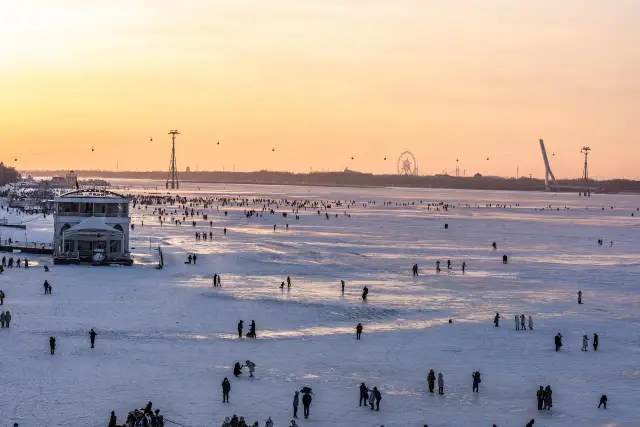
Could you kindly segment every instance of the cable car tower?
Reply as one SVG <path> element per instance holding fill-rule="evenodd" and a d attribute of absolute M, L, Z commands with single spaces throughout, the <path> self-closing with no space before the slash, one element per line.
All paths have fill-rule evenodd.
<path fill-rule="evenodd" d="M 586 196 L 590 197 L 591 195 L 591 190 L 589 189 L 589 185 L 588 178 L 589 180 L 588 171 L 588 156 L 591 150 L 590 146 L 585 146 L 581 148 L 581 153 L 584 154 L 584 160 L 583 177 L 585 189 L 584 190 L 584 196 Z"/>
<path fill-rule="evenodd" d="M 177 135 L 179 135 L 178 130 L 171 130 L 167 133 L 172 136 L 172 147 L 170 163 L 169 170 L 169 174 L 166 183 L 166 189 L 179 189 L 179 183 L 177 173 L 176 161 L 175 150 L 175 140 Z"/>

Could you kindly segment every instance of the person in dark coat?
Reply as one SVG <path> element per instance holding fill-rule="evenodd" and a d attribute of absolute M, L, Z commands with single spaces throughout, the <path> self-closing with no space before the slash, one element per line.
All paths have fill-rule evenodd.
<path fill-rule="evenodd" d="M 367 298 L 369 291 L 367 286 L 364 286 L 362 294 L 362 298 L 364 302 Z"/>
<path fill-rule="evenodd" d="M 598 407 L 599 408 L 602 406 L 600 405 L 604 405 L 604 409 L 607 409 L 607 401 L 608 399 L 606 395 L 602 395 L 600 399 L 600 401 Z"/>
<path fill-rule="evenodd" d="M 290 276 L 287 276 L 286 282 L 287 280 L 287 286 L 290 287 L 291 287 L 291 281 Z"/>
<path fill-rule="evenodd" d="M 255 320 L 252 320 L 251 324 L 250 325 L 250 330 L 248 334 L 247 333 L 247 337 L 256 338 L 256 327 Z"/>
<path fill-rule="evenodd" d="M 12 318 L 11 315 L 12 314 L 8 311 L 6 311 L 5 314 L 5 327 L 8 328 L 10 327 L 10 323 Z"/>
<path fill-rule="evenodd" d="M 533 426 L 535 422 L 535 420 L 533 419 L 524 427 L 533 427 Z"/>
<path fill-rule="evenodd" d="M 234 376 L 238 377 L 238 376 L 242 374 L 242 369 L 243 365 L 242 365 L 238 362 L 236 362 L 234 366 Z"/>
<path fill-rule="evenodd" d="M 341 280 L 341 290 L 342 294 L 344 294 L 345 286 L 345 281 L 343 280 Z"/>
<path fill-rule="evenodd" d="M 592 343 L 594 351 L 597 351 L 599 343 L 599 337 L 597 333 L 594 333 L 593 336 L 593 341 Z"/>
<path fill-rule="evenodd" d="M 508 263 L 508 259 L 507 255 L 503 255 L 503 264 L 507 264 Z"/>
<path fill-rule="evenodd" d="M 50 337 L 49 341 L 50 347 L 50 354 L 53 355 L 55 354 L 56 341 L 54 337 Z"/>
<path fill-rule="evenodd" d="M 479 371 L 477 371 L 472 374 L 473 382 L 472 391 L 475 392 L 479 392 L 479 384 L 481 381 L 481 379 Z"/>
<path fill-rule="evenodd" d="M 191 264 L 192 262 L 192 258 L 193 258 L 191 254 L 189 254 L 187 260 L 188 258 L 188 262 L 186 263 Z"/>
<path fill-rule="evenodd" d="M 117 427 L 117 419 L 114 411 L 111 412 L 110 420 L 108 426 L 109 427 Z"/>
<path fill-rule="evenodd" d="M 293 404 L 293 417 L 297 419 L 297 412 L 299 404 L 299 393 L 297 390 L 294 395 Z"/>
<path fill-rule="evenodd" d="M 562 346 L 562 336 L 559 332 L 555 337 L 554 339 L 555 345 L 555 350 L 557 353 Z"/>
<path fill-rule="evenodd" d="M 93 327 L 89 332 L 91 347 L 91 348 L 95 348 L 94 347 L 95 338 L 97 334 L 94 330 Z"/>
<path fill-rule="evenodd" d="M 5 297 L 5 292 L 4 294 L 3 290 L 0 290 L 0 305 L 3 305 L 3 301 Z"/>
<path fill-rule="evenodd" d="M 494 318 L 494 325 L 495 327 L 499 327 L 499 321 L 500 317 L 499 313 L 496 313 L 495 317 Z"/>
<path fill-rule="evenodd" d="M 367 406 L 369 397 L 368 390 L 368 389 L 364 383 L 360 383 L 362 384 L 359 387 L 360 393 L 359 406 L 362 406 L 364 401 L 364 405 Z"/>
<path fill-rule="evenodd" d="M 43 285 L 45 294 L 49 294 L 48 293 L 49 284 L 47 280 L 45 280 Z"/>
<path fill-rule="evenodd" d="M 435 373 L 433 370 L 430 370 L 427 377 L 429 392 L 432 393 L 434 392 L 436 378 Z"/>
<path fill-rule="evenodd" d="M 239 338 L 242 338 L 243 324 L 243 320 L 241 320 L 238 322 L 238 326 L 237 326 Z"/>
<path fill-rule="evenodd" d="M 303 396 L 302 400 L 304 412 L 304 418 L 306 419 L 309 417 L 310 413 L 309 411 L 312 400 L 310 393 L 305 393 Z"/>
<path fill-rule="evenodd" d="M 376 407 L 376 411 L 379 411 L 380 403 L 380 402 L 382 398 L 380 391 L 376 388 L 378 387 L 374 387 L 373 390 L 373 397 L 375 400 Z M 372 402 L 371 408 L 373 411 L 373 404 Z"/>
<path fill-rule="evenodd" d="M 540 386 L 540 387 L 536 394 L 538 411 L 543 409 L 544 397 L 544 390 L 543 386 Z"/>
<path fill-rule="evenodd" d="M 362 323 L 358 323 L 357 327 L 356 328 L 356 332 L 357 340 L 359 340 L 361 339 L 361 335 L 363 328 L 361 324 Z"/>
<path fill-rule="evenodd" d="M 225 377 L 222 383 L 223 399 L 223 403 L 229 403 L 229 394 L 231 387 L 229 380 Z"/>
<path fill-rule="evenodd" d="M 549 385 L 545 388 L 544 393 L 545 391 L 544 400 L 544 408 L 548 410 L 551 410 L 552 406 L 552 391 Z"/>
<path fill-rule="evenodd" d="M 153 402 L 149 401 L 144 410 L 144 414 L 152 414 L 152 403 Z"/>

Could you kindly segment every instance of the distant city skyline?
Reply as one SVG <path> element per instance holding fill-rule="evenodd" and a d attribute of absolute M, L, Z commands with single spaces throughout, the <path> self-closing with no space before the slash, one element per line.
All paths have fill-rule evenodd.
<path fill-rule="evenodd" d="M 578 178 L 582 172 L 581 146 L 591 146 L 590 175 L 599 179 L 619 177 L 640 179 L 639 157 L 640 67 L 640 2 L 581 0 L 521 2 L 506 0 L 349 0 L 188 0 L 170 5 L 149 0 L 129 1 L 27 0 L 3 3 L 0 30 L 0 132 L 0 161 L 23 170 L 38 169 L 168 170 L 171 145 L 170 129 L 179 129 L 176 151 L 178 169 L 257 171 L 261 169 L 300 172 L 349 169 L 374 173 L 396 173 L 396 159 L 405 149 L 415 154 L 421 175 L 455 174 L 456 158 L 462 174 L 545 177 L 538 139 L 543 138 L 557 179 Z"/>

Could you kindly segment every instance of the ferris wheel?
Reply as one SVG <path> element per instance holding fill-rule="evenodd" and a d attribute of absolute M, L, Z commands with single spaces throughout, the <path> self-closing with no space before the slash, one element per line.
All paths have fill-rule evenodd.
<path fill-rule="evenodd" d="M 398 156 L 397 165 L 397 171 L 399 175 L 409 175 L 418 176 L 418 167 L 416 159 L 414 155 L 409 151 L 405 151 Z"/>

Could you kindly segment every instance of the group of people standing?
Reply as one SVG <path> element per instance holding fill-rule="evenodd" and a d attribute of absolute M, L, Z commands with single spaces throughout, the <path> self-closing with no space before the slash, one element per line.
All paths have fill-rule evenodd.
<path fill-rule="evenodd" d="M 250 426 L 246 422 L 243 416 L 238 417 L 235 413 L 231 418 L 227 417 L 225 419 L 223 422 L 222 427 L 256 427 L 260 427 L 258 421 L 255 422 Z M 273 427 L 273 422 L 270 417 L 269 417 L 265 423 L 265 427 Z"/>
<path fill-rule="evenodd" d="M 433 393 L 435 388 L 436 376 L 434 371 L 430 370 L 427 377 L 427 381 L 430 394 L 431 393 Z M 438 373 L 437 377 L 438 389 L 438 394 L 440 395 L 444 395 L 444 380 L 443 375 L 442 373 Z"/>
<path fill-rule="evenodd" d="M 363 382 L 359 387 L 360 393 L 359 406 L 363 407 L 363 402 L 366 409 L 367 405 L 369 405 L 371 410 L 374 410 L 379 411 L 380 407 L 380 402 L 382 398 L 381 392 L 374 385 L 373 389 L 369 389 Z"/>
<path fill-rule="evenodd" d="M 517 314 L 514 316 L 515 324 L 515 331 L 522 330 L 527 330 L 527 320 L 524 314 L 518 315 Z M 497 312 L 494 318 L 494 326 L 499 327 L 501 315 Z M 529 330 L 533 330 L 533 320 L 530 315 L 528 318 L 528 326 Z"/>
<path fill-rule="evenodd" d="M 520 314 L 522 315 L 515 315 L 515 330 L 527 330 L 526 326 L 526 318 L 524 314 Z M 528 324 L 529 330 L 533 330 L 533 321 L 531 316 L 529 316 L 528 319 Z"/>
<path fill-rule="evenodd" d="M 248 338 L 257 338 L 256 331 L 256 325 L 255 320 L 252 320 L 249 331 L 245 336 Z M 240 320 L 237 325 L 238 335 L 239 338 L 242 338 L 243 336 L 244 323 L 243 320 Z"/>
<path fill-rule="evenodd" d="M 545 389 L 543 386 L 540 386 L 536 394 L 537 402 L 537 406 L 538 410 L 550 410 L 552 407 L 552 392 L 551 388 L 548 384 Z"/>

